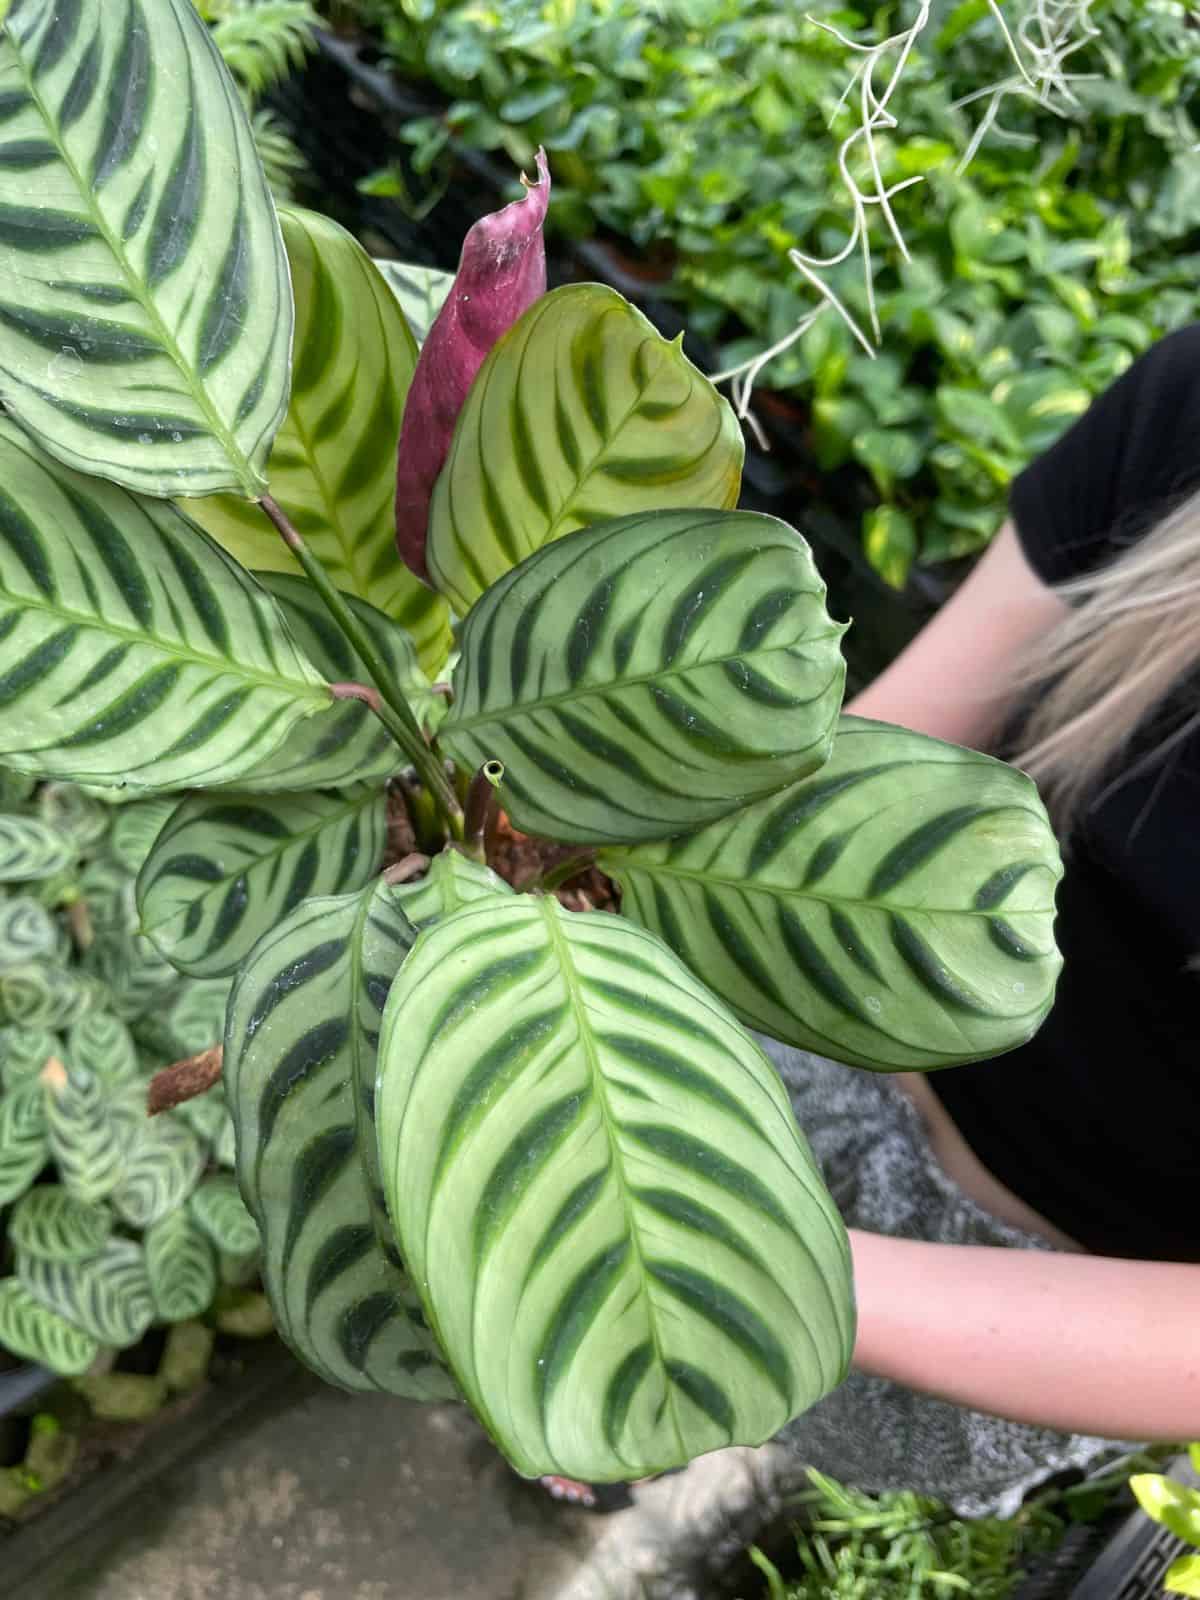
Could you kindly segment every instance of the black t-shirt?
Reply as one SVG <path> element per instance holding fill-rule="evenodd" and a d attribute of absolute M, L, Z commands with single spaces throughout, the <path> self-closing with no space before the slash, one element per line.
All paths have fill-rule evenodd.
<path fill-rule="evenodd" d="M 1034 1040 L 1002 1058 L 931 1074 L 928 1081 L 981 1161 L 1020 1197 L 1092 1251 L 1141 1258 L 1200 1260 L 1200 970 L 1188 970 L 1200 953 L 1200 728 L 1175 744 L 1164 758 L 1139 772 L 1137 758 L 1169 727 L 1200 710 L 1200 679 L 1183 686 L 1122 766 L 1131 775 L 1120 783 L 1104 780 L 1069 841 L 1056 928 L 1065 963 L 1053 1010 Z M 1171 335 L 1140 358 L 1051 449 L 1013 483 L 1010 504 L 1022 547 L 1033 568 L 1046 582 L 1059 582 L 1094 569 L 1139 537 L 1200 483 L 1200 324 Z"/>

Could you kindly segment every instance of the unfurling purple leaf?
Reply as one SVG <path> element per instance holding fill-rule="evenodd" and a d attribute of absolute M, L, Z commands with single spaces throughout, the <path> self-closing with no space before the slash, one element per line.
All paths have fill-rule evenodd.
<path fill-rule="evenodd" d="M 550 176 L 544 151 L 537 151 L 537 177 L 522 198 L 477 221 L 466 235 L 454 284 L 423 345 L 406 402 L 398 451 L 396 513 L 397 544 L 402 559 L 417 576 L 428 581 L 425 550 L 430 502 L 435 483 L 448 453 L 457 418 L 480 366 L 495 343 L 546 290 L 546 270 L 543 229 L 550 191 Z"/>

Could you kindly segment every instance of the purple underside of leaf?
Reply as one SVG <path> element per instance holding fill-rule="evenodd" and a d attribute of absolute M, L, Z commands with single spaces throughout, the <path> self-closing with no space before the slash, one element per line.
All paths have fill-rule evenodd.
<path fill-rule="evenodd" d="M 466 235 L 454 284 L 422 347 L 406 402 L 398 451 L 396 514 L 397 545 L 403 561 L 419 577 L 428 582 L 425 554 L 429 509 L 434 485 L 448 453 L 455 424 L 476 374 L 493 345 L 547 289 L 543 226 L 549 200 L 550 178 L 545 153 L 537 151 L 537 179 L 522 198 L 476 222 Z"/>

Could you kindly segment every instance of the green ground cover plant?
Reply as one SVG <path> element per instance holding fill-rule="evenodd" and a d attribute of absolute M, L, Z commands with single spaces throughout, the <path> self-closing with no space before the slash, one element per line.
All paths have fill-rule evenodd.
<path fill-rule="evenodd" d="M 395 266 L 386 274 L 334 223 L 272 199 L 236 85 L 190 0 L 11 0 L 1 30 L 0 229 L 24 265 L 0 311 L 0 762 L 13 773 L 171 803 L 137 873 L 139 932 L 185 978 L 228 984 L 221 1086 L 235 1130 L 237 1185 L 262 1238 L 259 1268 L 281 1334 L 314 1370 L 347 1389 L 468 1402 L 519 1472 L 635 1479 L 726 1443 L 762 1441 L 842 1380 L 854 1343 L 849 1243 L 778 1078 L 748 1026 L 874 1070 L 927 1069 L 999 1054 L 1029 1037 L 1049 1009 L 1060 964 L 1052 930 L 1060 854 L 1033 783 L 1001 761 L 842 713 L 842 635 L 805 539 L 784 522 L 737 509 L 744 442 L 728 401 L 618 293 L 578 283 L 547 292 L 541 230 L 551 179 L 542 160 L 522 200 L 471 228 L 453 287 Z M 488 864 L 497 801 L 546 869 L 518 894 Z M 567 910 L 554 890 L 586 870 L 615 888 L 621 911 Z M 58 986 L 41 1025 L 70 1026 Z M 445 296 L 419 350 L 413 325 Z M 388 832 L 409 842 L 386 870 Z"/>
<path fill-rule="evenodd" d="M 902 585 L 913 561 L 940 561 L 978 551 L 1002 520 L 1007 483 L 1155 338 L 1194 317 L 1200 201 L 1193 102 L 1200 71 L 1195 12 L 1180 0 L 1101 0 L 1079 8 L 1078 28 L 1096 33 L 1070 61 L 1072 98 L 1011 95 L 965 173 L 957 171 L 987 102 L 959 103 L 1015 73 L 997 21 L 979 0 L 942 0 L 907 65 L 893 108 L 899 125 L 876 139 L 885 183 L 924 178 L 893 202 L 912 260 L 904 262 L 875 218 L 873 281 L 886 337 L 874 361 L 832 314 L 766 368 L 761 381 L 799 401 L 813 459 L 823 471 L 849 463 L 868 478 L 875 501 L 861 528 L 868 559 L 889 582 Z M 746 360 L 785 337 L 817 302 L 788 252 L 828 257 L 846 241 L 851 214 L 838 163 L 840 141 L 860 116 L 854 101 L 838 110 L 856 57 L 805 13 L 873 43 L 912 23 L 917 5 L 781 7 L 766 0 L 700 0 L 486 3 L 482 0 L 359 0 L 338 10 L 379 33 L 401 77 L 432 83 L 449 98 L 444 115 L 412 120 L 404 130 L 419 167 L 440 169 L 453 139 L 527 164 L 539 143 L 549 150 L 559 179 L 550 225 L 571 233 L 607 228 L 663 269 L 653 290 L 682 300 L 691 328 L 719 345 L 722 367 Z M 866 326 L 861 264 L 855 258 L 824 276 Z M 1014 31 L 1032 7 L 1004 7 Z"/>

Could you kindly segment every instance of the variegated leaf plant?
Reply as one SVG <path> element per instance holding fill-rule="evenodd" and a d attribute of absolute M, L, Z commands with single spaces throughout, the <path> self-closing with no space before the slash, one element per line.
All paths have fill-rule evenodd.
<path fill-rule="evenodd" d="M 1059 963 L 1051 932 L 1059 853 L 1033 784 L 1006 765 L 899 729 L 842 718 L 842 638 L 805 539 L 781 521 L 737 509 L 743 445 L 732 411 L 683 353 L 611 289 L 580 283 L 544 291 L 545 161 L 524 197 L 472 228 L 453 283 L 372 261 L 340 228 L 294 209 L 277 217 L 220 65 L 185 0 L 14 0 L 0 38 L 12 87 L 0 106 L 0 233 L 25 266 L 0 319 L 0 366 L 12 419 L 0 433 L 0 755 L 18 772 L 139 791 L 147 828 L 120 828 L 115 848 L 145 855 L 137 887 L 143 938 L 198 984 L 233 983 L 226 1017 L 223 1090 L 236 1126 L 239 1193 L 210 1176 L 177 1207 L 195 1164 L 168 1138 L 154 1179 L 100 1149 L 35 1228 L 57 1238 L 81 1205 L 109 1205 L 115 1230 L 145 1225 L 149 1297 L 130 1291 L 138 1316 L 204 1298 L 206 1243 L 233 1254 L 258 1225 L 264 1279 L 282 1335 L 317 1372 L 350 1389 L 468 1401 L 521 1472 L 632 1479 L 725 1444 L 760 1442 L 842 1380 L 854 1347 L 848 1240 L 778 1079 L 751 1029 L 874 1070 L 928 1069 L 1004 1052 L 1030 1036 L 1050 1006 Z M 96 1341 L 114 1325 L 107 1302 L 34 1266 L 10 1290 L 10 1324 L 28 1328 L 33 1298 Z M 10 1107 L 14 1174 L 95 1092 L 78 1068 L 55 1103 Z M 523 895 L 494 873 L 497 803 L 545 868 Z M 553 891 L 585 869 L 604 873 L 621 914 L 566 910 Z M 55 870 L 49 843 L 30 831 L 0 842 L 14 884 Z M 5 986 L 34 1027 L 55 1027 L 80 996 Z M 36 204 L 4 137 L 56 172 L 54 207 Z M 153 992 L 161 967 L 143 951 L 127 982 L 132 997 Z M 114 886 L 100 873 L 92 887 L 99 917 L 112 912 Z"/>
<path fill-rule="evenodd" d="M 258 1230 L 232 1184 L 233 1128 L 223 1097 L 214 1095 L 148 1121 L 147 1087 L 154 1070 L 221 1039 L 229 980 L 181 978 L 138 930 L 135 877 L 166 817 L 160 799 L 146 799 L 118 807 L 68 783 L 31 781 L 5 769 L 0 774 L 0 827 L 11 888 L 0 904 L 0 991 L 6 1008 L 0 1038 L 0 1349 L 73 1378 L 141 1339 L 152 1323 L 170 1324 L 221 1315 L 221 1296 L 242 1296 L 244 1271 L 258 1261 Z"/>

